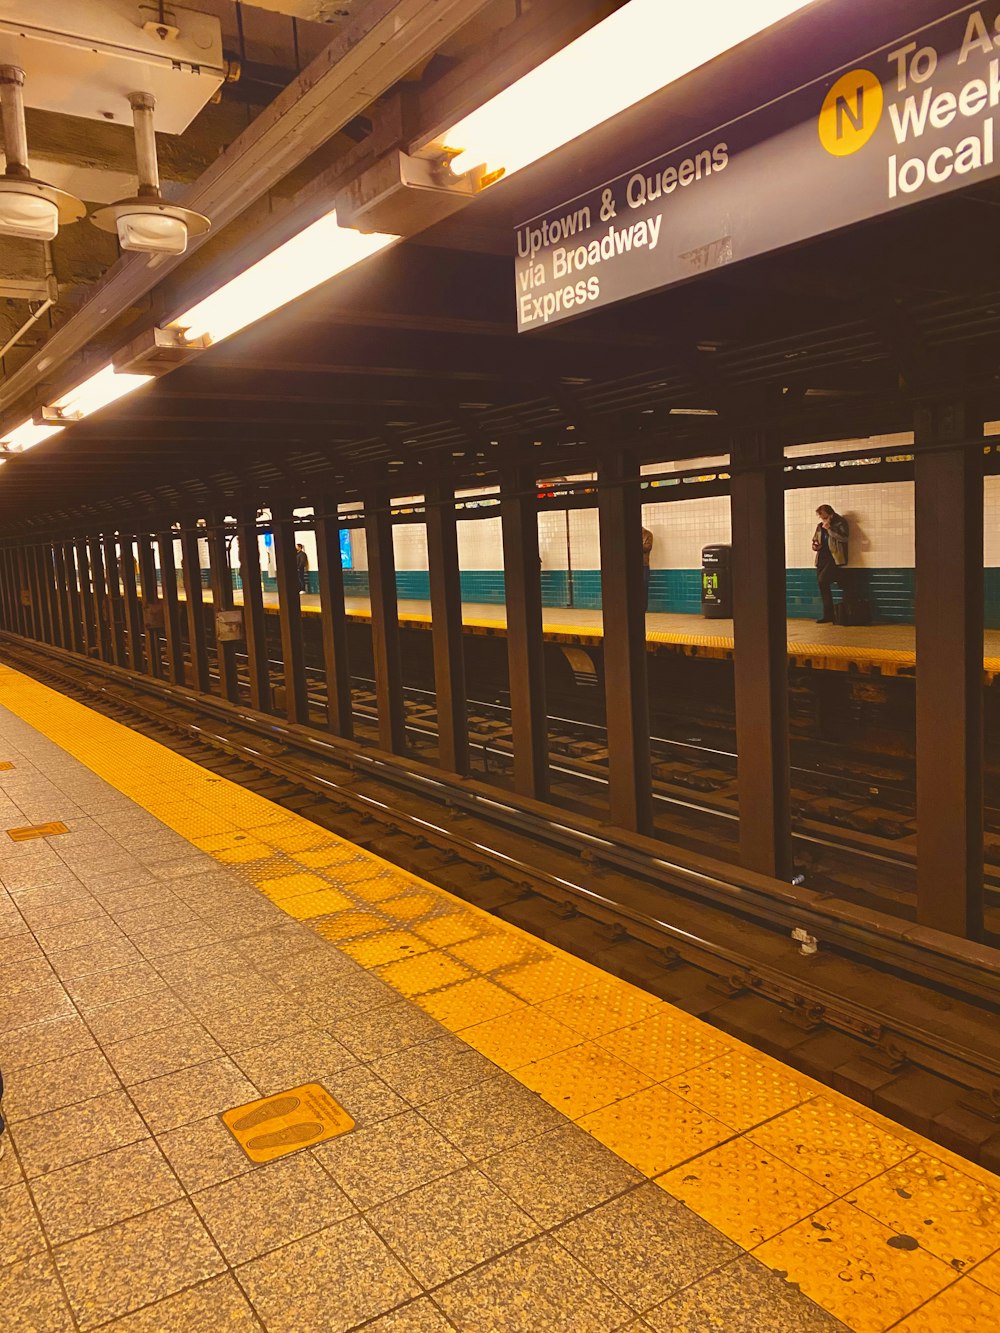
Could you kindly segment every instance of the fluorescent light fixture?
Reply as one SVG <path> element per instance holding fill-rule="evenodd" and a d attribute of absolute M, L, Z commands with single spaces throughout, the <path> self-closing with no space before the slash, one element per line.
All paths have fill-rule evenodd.
<path fill-rule="evenodd" d="M 702 416 L 718 416 L 717 410 L 713 409 L 682 407 L 673 407 L 669 409 L 669 415 Z"/>
<path fill-rule="evenodd" d="M 63 427 L 53 424 L 38 424 L 29 419 L 14 428 L 0 435 L 0 442 L 5 450 L 19 452 L 32 448 L 51 436 L 61 431 Z"/>
<path fill-rule="evenodd" d="M 450 165 L 457 176 L 483 165 L 487 175 L 510 174 L 539 159 L 756 34 L 804 7 L 812 0 L 715 0 L 708 10 L 700 5 L 681 6 L 662 0 L 632 0 L 459 122 L 438 140 L 457 153 Z"/>
<path fill-rule="evenodd" d="M 253 323 L 335 276 L 349 269 L 395 242 L 399 237 L 382 233 L 363 233 L 337 225 L 336 211 L 331 211 L 171 322 L 170 326 L 183 330 L 187 342 L 203 338 L 216 343 Z"/>
<path fill-rule="evenodd" d="M 154 378 L 146 374 L 119 373 L 109 364 L 54 402 L 49 410 L 70 421 L 82 419 L 123 398 Z"/>

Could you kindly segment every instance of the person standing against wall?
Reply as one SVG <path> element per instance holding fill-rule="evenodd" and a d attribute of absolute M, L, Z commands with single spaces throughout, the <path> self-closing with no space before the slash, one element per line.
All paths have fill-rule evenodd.
<path fill-rule="evenodd" d="M 643 526 L 642 533 L 644 600 L 644 608 L 648 613 L 650 575 L 650 566 L 651 554 L 654 540 L 652 532 Z"/>
<path fill-rule="evenodd" d="M 296 560 L 299 589 L 300 593 L 308 592 L 308 581 L 309 563 L 308 556 L 302 543 L 298 543 L 296 549 Z"/>
<path fill-rule="evenodd" d="M 816 555 L 817 582 L 822 600 L 823 613 L 816 623 L 822 624 L 834 622 L 834 608 L 832 590 L 834 582 L 844 590 L 842 571 L 848 564 L 848 550 L 849 524 L 829 505 L 825 504 L 818 507 L 816 512 L 819 522 L 813 534 L 812 548 Z"/>

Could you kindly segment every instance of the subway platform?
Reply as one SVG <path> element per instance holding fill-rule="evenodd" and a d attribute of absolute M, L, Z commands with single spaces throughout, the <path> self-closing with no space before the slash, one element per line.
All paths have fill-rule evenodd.
<path fill-rule="evenodd" d="M 798 618 L 787 620 L 787 649 L 790 662 L 799 667 L 895 677 L 914 677 L 916 668 L 915 626 L 898 622 L 844 627 Z M 713 659 L 731 659 L 734 651 L 733 619 L 707 619 L 699 615 L 651 611 L 646 616 L 647 652 Z M 548 642 L 597 648 L 603 644 L 603 617 L 600 609 L 545 606 L 543 610 L 543 638 Z M 504 637 L 506 633 L 506 608 L 504 604 L 462 602 L 463 627 L 465 634 Z M 431 631 L 430 603 L 400 598 L 397 618 L 402 629 Z M 992 683 L 1000 674 L 1000 630 L 985 630 L 983 646 L 984 683 Z M 367 623 L 372 616 L 368 597 L 346 596 L 345 608 L 348 619 Z M 321 614 L 320 597 L 306 592 L 299 597 L 302 614 L 311 618 Z M 266 614 L 278 615 L 278 594 L 267 590 L 262 595 Z M 203 601 L 211 603 L 211 591 L 203 589 Z M 235 591 L 235 604 L 242 605 L 242 593 Z"/>
<path fill-rule="evenodd" d="M 665 1330 L 776 1333 L 983 1331 L 1000 1325 L 1000 1179 L 670 1006 L 490 916 L 14 671 L 0 667 L 0 1063 L 6 1078 L 7 1151 L 0 1163 L 0 1327 L 7 1333 L 228 1331 L 422 1333 L 437 1330 Z M 314 1084 L 341 1118 L 279 1126 L 271 1098 Z"/>

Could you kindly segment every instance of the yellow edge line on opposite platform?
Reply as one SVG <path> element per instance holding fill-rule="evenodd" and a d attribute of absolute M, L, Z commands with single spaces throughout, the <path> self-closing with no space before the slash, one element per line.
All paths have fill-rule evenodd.
<path fill-rule="evenodd" d="M 900 1328 L 955 1330 L 954 1303 L 969 1299 L 979 1314 L 979 1327 L 1000 1323 L 1000 1239 L 992 1224 L 1000 1209 L 999 1178 L 675 1008 L 444 891 L 9 668 L 0 668 L 0 703 L 135 802 L 225 866 L 239 870 L 293 919 L 304 921 L 396 989 L 767 1265 L 784 1271 L 816 1302 L 857 1330 L 882 1329 L 924 1307 Z M 869 1264 L 877 1281 L 846 1283 L 840 1274 L 857 1263 Z M 916 1252 L 887 1243 L 924 1226 Z"/>

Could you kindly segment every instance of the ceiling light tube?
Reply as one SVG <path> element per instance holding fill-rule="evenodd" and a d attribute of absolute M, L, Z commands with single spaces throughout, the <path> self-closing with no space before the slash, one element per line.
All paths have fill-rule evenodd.
<path fill-rule="evenodd" d="M 715 0 L 709 17 L 701 5 L 681 6 L 662 0 L 632 0 L 470 114 L 435 141 L 445 146 L 455 175 L 485 167 L 485 179 L 512 174 L 604 122 L 695 69 L 806 6 L 812 0 Z"/>
<path fill-rule="evenodd" d="M 382 233 L 364 233 L 339 226 L 334 211 L 327 214 L 172 321 L 169 326 L 183 331 L 186 342 L 205 339 L 213 344 L 221 341 L 394 243 L 399 237 Z"/>
<path fill-rule="evenodd" d="M 123 398 L 153 379 L 153 375 L 116 372 L 110 364 L 98 371 L 43 410 L 53 417 L 70 421 L 80 420 Z"/>
<path fill-rule="evenodd" d="M 11 430 L 0 432 L 0 443 L 5 451 L 19 452 L 32 448 L 63 429 L 59 424 L 38 424 L 29 418 Z"/>

